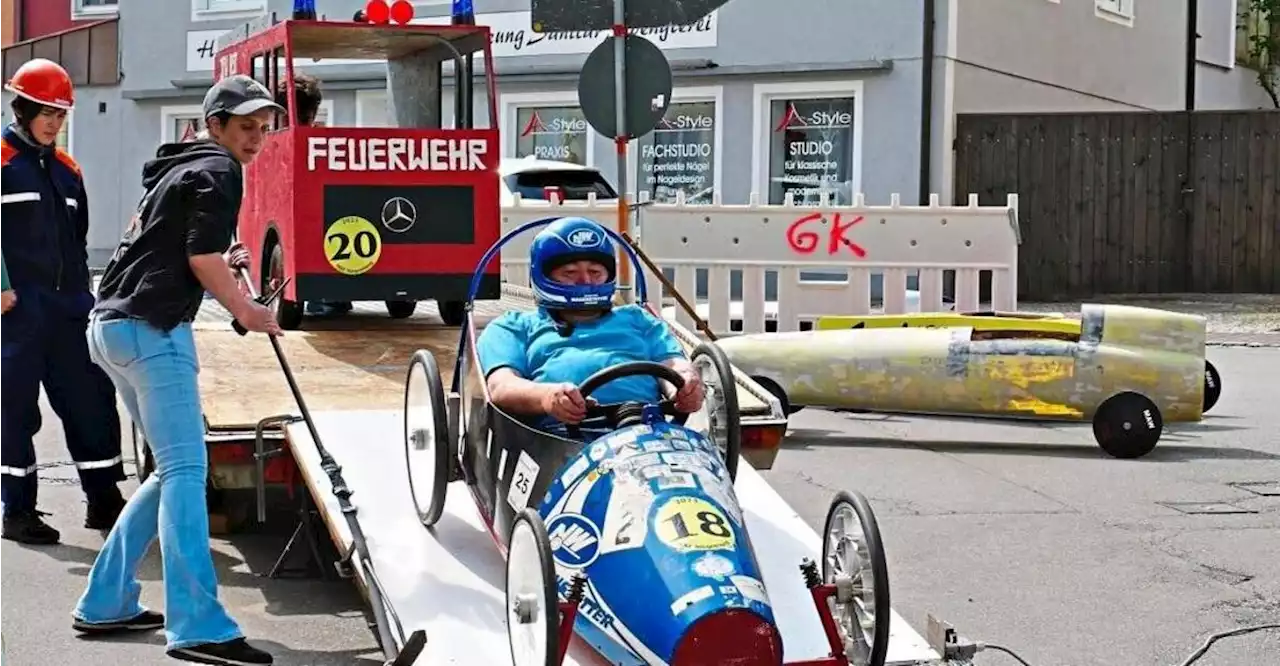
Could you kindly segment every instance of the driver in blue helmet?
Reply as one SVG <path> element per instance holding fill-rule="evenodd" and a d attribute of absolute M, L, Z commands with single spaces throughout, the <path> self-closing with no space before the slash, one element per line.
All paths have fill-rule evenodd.
<path fill-rule="evenodd" d="M 530 283 L 538 305 L 536 311 L 508 312 L 485 326 L 476 343 L 492 404 L 513 415 L 540 417 L 538 428 L 564 435 L 564 424 L 581 424 L 584 431 L 599 429 L 595 424 L 583 423 L 588 405 L 576 387 L 598 371 L 624 362 L 645 361 L 660 363 L 678 372 L 685 384 L 672 397 L 679 413 L 692 413 L 702 408 L 704 385 L 665 323 L 638 305 L 613 306 L 616 283 L 616 263 L 614 243 L 598 223 L 580 216 L 553 221 L 534 237 L 530 250 Z M 654 403 L 663 398 L 663 385 L 652 376 L 630 376 L 607 382 L 589 397 L 600 405 L 627 401 Z"/>

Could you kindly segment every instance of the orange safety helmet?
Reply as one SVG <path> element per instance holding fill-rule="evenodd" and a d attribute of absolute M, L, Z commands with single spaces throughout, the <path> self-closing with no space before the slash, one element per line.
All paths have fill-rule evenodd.
<path fill-rule="evenodd" d="M 35 58 L 21 65 L 10 80 L 4 85 L 5 89 L 17 95 L 42 105 L 69 110 L 74 107 L 74 87 L 68 72 L 57 63 L 43 58 Z"/>

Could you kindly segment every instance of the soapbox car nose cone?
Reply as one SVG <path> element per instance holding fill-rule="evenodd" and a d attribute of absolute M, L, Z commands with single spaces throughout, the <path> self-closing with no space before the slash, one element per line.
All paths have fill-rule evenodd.
<path fill-rule="evenodd" d="M 781 666 L 783 662 L 781 637 L 776 627 L 752 611 L 741 609 L 724 609 L 701 618 L 690 627 L 677 645 L 671 662 L 671 666 L 702 666 L 712 664 L 728 666 Z"/>

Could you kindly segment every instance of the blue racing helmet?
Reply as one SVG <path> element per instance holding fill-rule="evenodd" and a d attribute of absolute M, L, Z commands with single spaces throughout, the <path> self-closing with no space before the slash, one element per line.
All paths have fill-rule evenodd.
<path fill-rule="evenodd" d="M 592 220 L 581 217 L 566 217 L 551 223 L 536 235 L 530 246 L 530 282 L 538 304 L 546 309 L 610 309 L 616 288 L 616 262 L 614 245 L 602 226 Z M 597 262 L 605 266 L 608 272 L 608 280 L 601 284 L 563 284 L 550 279 L 551 271 L 568 263 L 584 260 Z"/>

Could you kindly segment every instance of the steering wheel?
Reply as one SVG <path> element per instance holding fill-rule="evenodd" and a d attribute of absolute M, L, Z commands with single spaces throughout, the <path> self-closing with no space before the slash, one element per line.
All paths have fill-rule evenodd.
<path fill-rule="evenodd" d="M 587 378 L 578 388 L 584 400 L 603 385 L 618 379 L 633 376 L 647 376 L 670 382 L 678 390 L 684 387 L 685 380 L 679 373 L 667 366 L 649 361 L 634 361 L 617 364 L 601 370 Z M 611 427 L 617 427 L 619 414 L 623 407 L 640 405 L 634 401 L 610 404 L 587 404 L 586 419 L 604 417 L 610 422 Z M 657 403 L 663 413 L 672 417 L 671 422 L 677 425 L 684 425 L 690 415 L 677 411 L 674 399 L 663 399 Z M 581 428 L 574 424 L 565 424 L 567 432 L 574 438 L 581 438 Z"/>

